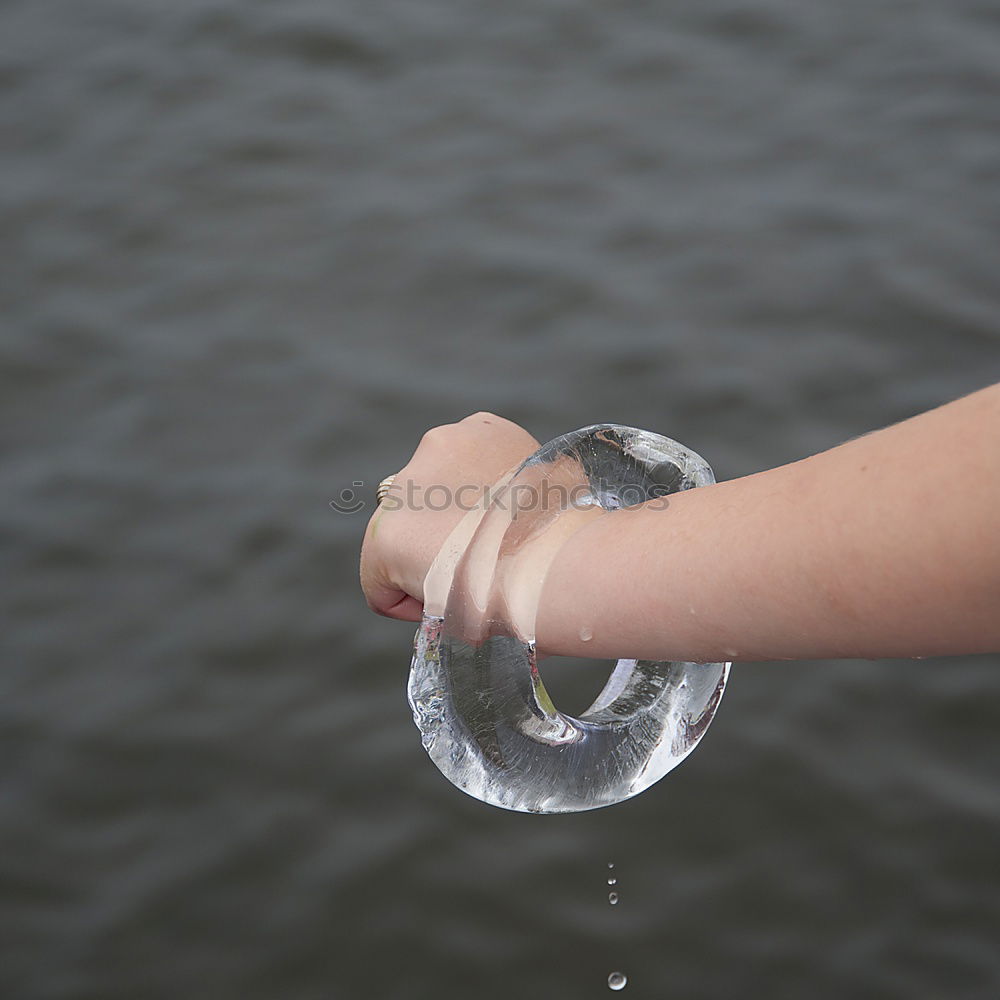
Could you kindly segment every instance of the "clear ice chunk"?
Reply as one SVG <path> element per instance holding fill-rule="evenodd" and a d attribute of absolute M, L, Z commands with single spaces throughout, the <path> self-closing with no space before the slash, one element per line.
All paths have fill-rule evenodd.
<path fill-rule="evenodd" d="M 427 599 L 424 618 L 416 634 L 407 695 L 426 750 L 441 772 L 460 789 L 479 800 L 509 810 L 538 813 L 565 813 L 605 807 L 637 795 L 661 778 L 693 751 L 714 716 L 726 685 L 730 664 L 619 659 L 600 695 L 578 719 L 558 711 L 544 687 L 536 665 L 533 616 L 518 615 L 499 582 L 524 545 L 556 530 L 558 519 L 572 507 L 578 513 L 589 506 L 600 514 L 715 482 L 712 470 L 700 456 L 677 442 L 647 431 L 604 423 L 575 431 L 550 441 L 505 478 L 488 508 L 464 529 L 462 551 L 456 553 L 438 601 Z M 514 519 L 512 497 L 523 487 Z"/>

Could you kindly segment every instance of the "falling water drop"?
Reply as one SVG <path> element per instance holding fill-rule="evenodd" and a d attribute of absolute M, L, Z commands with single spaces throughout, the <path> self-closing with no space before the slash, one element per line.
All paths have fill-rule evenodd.
<path fill-rule="evenodd" d="M 615 865 L 612 861 L 607 864 L 608 869 L 612 869 L 616 866 Z"/>
<path fill-rule="evenodd" d="M 609 877 L 607 880 L 607 884 L 610 886 L 617 884 L 617 879 L 614 877 Z"/>
<path fill-rule="evenodd" d="M 617 892 L 610 892 L 608 896 L 608 900 L 611 905 L 618 905 L 619 897 Z"/>
<path fill-rule="evenodd" d="M 627 978 L 624 973 L 615 971 L 611 973 L 608 978 L 608 985 L 611 990 L 618 991 L 624 988 L 627 983 Z"/>

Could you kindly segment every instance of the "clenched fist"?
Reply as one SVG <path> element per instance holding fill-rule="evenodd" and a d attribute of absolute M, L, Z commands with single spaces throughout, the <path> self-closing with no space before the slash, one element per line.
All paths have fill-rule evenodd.
<path fill-rule="evenodd" d="M 383 616 L 407 621 L 419 621 L 423 610 L 425 577 L 441 546 L 469 510 L 482 505 L 485 489 L 539 448 L 539 442 L 520 426 L 493 413 L 477 412 L 456 423 L 437 426 L 426 432 L 409 462 L 396 476 L 392 486 L 368 523 L 361 551 L 360 572 L 362 588 L 370 608 Z"/>

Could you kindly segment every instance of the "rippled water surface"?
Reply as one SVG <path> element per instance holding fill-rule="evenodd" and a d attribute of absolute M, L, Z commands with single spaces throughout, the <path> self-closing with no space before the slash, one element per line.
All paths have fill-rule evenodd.
<path fill-rule="evenodd" d="M 4 574 L 0 724 L 0 997 L 19 1000 L 606 997 L 611 970 L 627 971 L 629 997 L 992 998 L 999 993 L 1000 657 L 737 665 L 715 725 L 691 760 L 636 800 L 592 814 L 544 817 L 502 813 L 456 792 L 425 757 L 404 696 L 412 627 L 371 617 L 355 584 L 365 514 L 336 514 L 327 502 L 352 486 L 369 505 L 374 482 L 403 465 L 424 428 L 485 407 L 522 422 L 541 440 L 602 420 L 649 428 L 690 444 L 726 479 L 806 455 L 1000 378 L 1000 14 L 986 1 L 859 3 L 536 3 L 10 0 L 0 7 L 0 298 L 0 540 Z M 945 490 L 976 474 L 933 454 Z M 622 902 L 608 906 L 606 858 L 615 857 Z"/>

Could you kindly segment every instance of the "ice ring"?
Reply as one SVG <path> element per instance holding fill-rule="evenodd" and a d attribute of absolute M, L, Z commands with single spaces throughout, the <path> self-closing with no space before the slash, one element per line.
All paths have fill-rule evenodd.
<path fill-rule="evenodd" d="M 608 423 L 581 428 L 550 441 L 503 478 L 480 511 L 469 513 L 439 555 L 425 585 L 425 613 L 415 638 L 407 695 L 426 751 L 447 779 L 474 798 L 508 810 L 538 813 L 566 813 L 608 806 L 637 795 L 664 776 L 692 752 L 712 720 L 724 691 L 731 664 L 619 659 L 593 705 L 577 718 L 560 712 L 551 701 L 536 667 L 533 616 L 520 613 L 501 583 L 521 550 L 555 529 L 564 514 L 583 519 L 715 482 L 713 471 L 701 456 L 675 441 L 647 431 Z"/>

